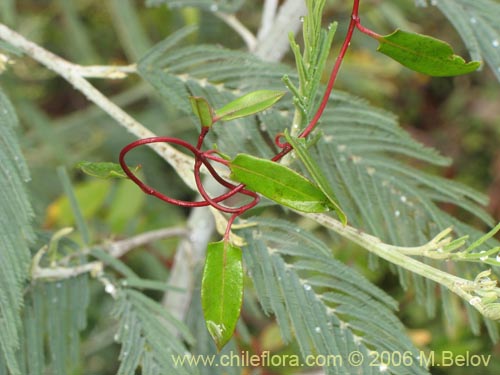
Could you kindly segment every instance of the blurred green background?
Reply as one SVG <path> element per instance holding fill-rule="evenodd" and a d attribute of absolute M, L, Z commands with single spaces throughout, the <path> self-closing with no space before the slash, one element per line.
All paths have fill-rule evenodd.
<path fill-rule="evenodd" d="M 38 226 L 46 230 L 55 230 L 75 223 L 56 172 L 56 166 L 65 166 L 72 176 L 78 198 L 96 240 L 125 238 L 143 231 L 184 224 L 189 211 L 157 202 L 127 182 L 100 181 L 84 176 L 73 167 L 79 161 L 116 161 L 120 148 L 134 139 L 62 79 L 28 58 L 18 58 L 0 77 L 0 82 L 14 103 L 22 124 L 21 143 L 33 177 L 30 188 Z M 361 35 L 356 35 L 341 72 L 337 88 L 367 98 L 370 102 L 398 114 L 402 126 L 423 143 L 434 147 L 454 160 L 453 166 L 434 172 L 460 181 L 490 195 L 489 212 L 500 221 L 500 154 L 498 144 L 500 129 L 499 83 L 488 69 L 467 76 L 454 78 L 430 78 L 412 72 L 375 53 L 376 43 Z M 238 49 L 244 49 L 243 41 L 214 14 L 189 8 L 169 10 L 164 6 L 146 8 L 144 1 L 118 0 L 2 0 L 0 7 L 2 21 L 30 39 L 68 60 L 81 64 L 123 65 L 135 62 L 153 45 L 184 25 L 197 24 L 199 29 L 188 39 L 188 43 L 212 43 Z M 415 304 L 413 290 L 402 291 L 396 276 L 383 266 L 374 271 L 369 270 L 366 252 L 344 242 L 341 251 L 336 251 L 338 258 L 358 269 L 401 302 L 399 315 L 417 346 L 424 350 L 451 351 L 457 355 L 461 353 L 493 354 L 494 365 L 479 370 L 481 374 L 500 374 L 500 345 L 491 343 L 486 333 L 475 337 L 457 303 L 456 316 L 427 318 L 424 307 Z M 168 135 L 193 141 L 196 136 L 196 128 L 191 120 L 160 100 L 149 86 L 135 76 L 122 80 L 92 80 L 96 87 L 158 135 Z M 457 33 L 437 10 L 432 8 L 417 9 L 411 1 L 372 1 L 364 1 L 362 13 L 364 23 L 381 34 L 387 34 L 398 27 L 435 36 L 447 41 L 463 56 L 468 56 Z M 83 337 L 82 354 L 85 367 L 93 374 L 113 374 L 116 369 L 118 349 L 113 340 L 114 327 L 100 285 L 95 286 L 89 317 L 89 326 Z M 167 279 L 177 241 L 172 238 L 127 254 L 125 261 L 142 276 L 160 280 Z M 194 197 L 162 160 L 147 150 L 135 153 L 145 167 L 142 172 L 150 184 L 178 198 L 190 199 Z M 275 354 L 297 352 L 295 345 L 283 346 L 278 337 L 275 322 L 260 315 L 246 317 L 251 329 L 250 351 L 269 349 Z M 339 20 L 338 35 L 342 35 L 349 20 L 351 2 L 329 1 L 325 21 Z M 259 26 L 262 1 L 247 1 L 236 15 L 255 32 Z M 473 369 L 460 367 L 432 368 L 432 374 L 469 374 Z M 262 374 L 291 373 L 292 369 L 260 369 Z M 456 215 L 464 215 L 454 207 L 443 207 Z M 291 56 L 285 56 L 285 63 L 293 64 Z"/>

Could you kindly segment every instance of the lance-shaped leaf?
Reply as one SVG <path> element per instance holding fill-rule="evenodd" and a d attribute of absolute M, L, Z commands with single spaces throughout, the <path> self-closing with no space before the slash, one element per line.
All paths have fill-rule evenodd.
<path fill-rule="evenodd" d="M 259 90 L 257 91 L 251 92 L 231 102 L 216 111 L 216 117 L 221 120 L 226 121 L 255 114 L 270 107 L 283 97 L 286 92 L 282 91 L 266 90 Z"/>
<path fill-rule="evenodd" d="M 295 152 L 306 168 L 315 182 L 328 199 L 330 204 L 334 209 L 338 216 L 341 222 L 345 225 L 347 224 L 347 217 L 341 208 L 334 192 L 330 184 L 314 159 L 309 154 L 307 150 L 306 141 L 304 138 L 295 138 L 289 135 L 287 131 L 285 131 L 285 137 L 287 141 L 293 148 Z"/>
<path fill-rule="evenodd" d="M 255 191 L 276 202 L 294 209 L 305 212 L 324 212 L 330 209 L 330 204 L 329 200 L 317 186 L 307 179 L 291 169 L 272 161 L 244 154 L 239 154 L 229 165 L 231 172 L 231 178 L 236 181 L 245 184 L 248 189 Z"/>
<path fill-rule="evenodd" d="M 202 97 L 195 97 L 191 96 L 189 99 L 192 107 L 193 112 L 200 120 L 202 127 L 209 127 L 213 125 L 214 112 L 212 108 L 206 99 Z"/>
<path fill-rule="evenodd" d="M 233 333 L 240 314 L 243 292 L 243 277 L 242 256 L 241 249 L 232 245 L 227 240 L 208 244 L 205 264 L 202 281 L 201 298 L 204 315 L 207 328 L 219 350 L 229 341 Z"/>
<path fill-rule="evenodd" d="M 105 179 L 116 178 L 129 178 L 124 172 L 119 164 L 110 162 L 94 162 L 82 161 L 76 165 L 76 169 L 77 168 L 81 169 L 84 173 L 94 177 Z M 140 165 L 133 169 L 134 173 L 140 169 Z"/>
<path fill-rule="evenodd" d="M 466 63 L 462 57 L 455 55 L 451 46 L 445 42 L 429 36 L 413 33 L 406 32 L 401 30 L 397 30 L 391 34 L 386 36 L 380 36 L 376 38 L 380 43 L 378 51 L 390 57 L 405 66 L 415 71 L 434 76 L 453 76 L 465 74 L 475 71 L 480 67 L 480 62 L 474 61 Z"/>

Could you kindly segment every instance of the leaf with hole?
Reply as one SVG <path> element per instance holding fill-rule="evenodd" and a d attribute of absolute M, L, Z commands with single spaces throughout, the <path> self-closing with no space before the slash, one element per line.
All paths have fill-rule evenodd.
<path fill-rule="evenodd" d="M 251 92 L 231 102 L 216 111 L 216 117 L 221 120 L 227 121 L 251 115 L 262 111 L 272 106 L 284 96 L 286 92 L 282 91 L 266 90 L 260 90 Z"/>
<path fill-rule="evenodd" d="M 206 99 L 202 97 L 196 97 L 192 96 L 189 98 L 193 112 L 199 119 L 201 123 L 202 127 L 211 127 L 213 123 L 214 113 L 212 108 Z"/>
<path fill-rule="evenodd" d="M 75 166 L 86 174 L 95 177 L 103 179 L 117 178 L 121 178 L 125 179 L 128 178 L 119 164 L 111 162 L 94 162 L 82 161 Z M 140 165 L 133 169 L 134 172 L 137 172 L 141 167 Z"/>
<path fill-rule="evenodd" d="M 214 340 L 218 350 L 222 349 L 232 336 L 240 314 L 243 294 L 243 277 L 242 256 L 241 249 L 231 244 L 227 240 L 208 244 L 205 264 L 203 274 L 201 292 L 202 307 L 208 331 Z"/>
<path fill-rule="evenodd" d="M 320 189 L 310 181 L 293 170 L 287 167 L 272 161 L 244 154 L 239 154 L 229 165 L 231 172 L 231 178 L 236 181 L 245 184 L 248 189 L 255 191 L 276 202 L 302 212 L 324 212 L 330 210 L 330 201 Z"/>
<path fill-rule="evenodd" d="M 453 76 L 465 74 L 475 71 L 480 67 L 480 62 L 474 61 L 466 63 L 462 57 L 455 55 L 451 46 L 447 43 L 429 36 L 397 30 L 391 34 L 386 36 L 380 36 L 376 38 L 380 43 L 378 51 L 390 57 L 405 66 L 415 71 L 432 76 Z"/>

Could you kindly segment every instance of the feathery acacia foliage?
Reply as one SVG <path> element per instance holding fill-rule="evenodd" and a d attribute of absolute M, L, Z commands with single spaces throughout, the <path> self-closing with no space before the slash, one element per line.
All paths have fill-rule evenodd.
<path fill-rule="evenodd" d="M 183 333 L 183 338 L 192 344 L 194 339 L 181 322 L 177 321 L 158 303 L 145 296 L 141 292 L 131 289 L 124 289 L 118 292 L 114 314 L 120 323 L 116 340 L 122 344 L 120 354 L 121 365 L 117 373 L 121 375 L 133 374 L 136 368 L 140 366 L 145 374 L 160 375 L 168 373 L 185 374 L 194 374 L 191 368 L 177 365 L 174 361 L 174 357 L 182 358 L 187 352 L 185 347 L 181 340 L 175 337 L 176 332 L 171 332 L 174 328 L 169 329 L 165 325 L 165 321 L 169 322 L 171 326 Z"/>
<path fill-rule="evenodd" d="M 28 245 L 35 237 L 30 223 L 33 215 L 25 184 L 30 179 L 28 170 L 19 146 L 15 131 L 19 123 L 13 107 L 4 92 L 0 90 L 0 205 L 0 333 L 0 370 L 5 363 L 14 375 L 21 373 L 15 353 L 20 349 L 20 334 L 21 322 L 19 318 L 22 302 L 22 292 L 28 277 L 30 255 Z"/>
<path fill-rule="evenodd" d="M 327 371 L 332 374 L 366 373 L 379 372 L 379 368 L 371 369 L 367 362 L 362 368 L 348 367 L 350 353 L 356 350 L 366 355 L 372 351 L 408 352 L 412 354 L 414 366 L 405 368 L 410 373 L 428 373 L 418 366 L 418 353 L 404 333 L 404 328 L 394 314 L 398 303 L 356 272 L 342 263 L 332 258 L 331 250 L 323 243 L 291 222 L 274 220 L 256 219 L 251 221 L 257 225 L 245 230 L 245 238 L 249 244 L 244 252 L 245 262 L 254 283 L 255 290 L 265 312 L 275 314 L 285 341 L 296 339 L 304 357 L 316 354 L 333 357 L 338 354 L 345 366 L 330 366 Z M 397 374 L 398 368 L 390 369 Z"/>
<path fill-rule="evenodd" d="M 500 4 L 491 0 L 459 0 L 455 1 L 447 0 L 433 0 L 432 4 L 438 7 L 454 26 L 462 38 L 473 60 L 485 60 L 499 81 L 500 79 L 500 26 L 498 22 L 500 15 Z"/>
<path fill-rule="evenodd" d="M 78 368 L 80 359 L 80 333 L 87 325 L 87 310 L 89 302 L 89 297 L 88 275 L 82 275 L 62 281 L 36 283 L 25 298 L 23 317 L 24 336 L 22 342 L 25 350 L 21 351 L 22 364 L 24 368 L 23 374 L 42 374 L 45 367 L 53 375 L 63 375 Z"/>

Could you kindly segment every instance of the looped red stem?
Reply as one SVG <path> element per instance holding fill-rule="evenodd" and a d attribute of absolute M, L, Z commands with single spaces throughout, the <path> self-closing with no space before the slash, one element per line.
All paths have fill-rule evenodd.
<path fill-rule="evenodd" d="M 259 199 L 257 194 L 248 190 L 244 189 L 244 185 L 235 185 L 222 178 L 211 164 L 209 159 L 218 162 L 224 162 L 223 159 L 209 157 L 209 152 L 204 153 L 192 145 L 180 139 L 171 137 L 152 137 L 135 141 L 129 144 L 122 149 L 119 156 L 119 161 L 122 168 L 128 177 L 135 183 L 147 194 L 152 195 L 165 202 L 184 207 L 196 207 L 211 206 L 223 212 L 230 213 L 238 215 L 253 207 L 258 203 Z M 125 161 L 126 154 L 133 149 L 150 143 L 169 143 L 178 145 L 191 151 L 195 157 L 194 174 L 195 179 L 198 189 L 204 200 L 198 201 L 188 201 L 180 200 L 167 196 L 146 184 L 137 177 L 130 169 Z M 200 169 L 203 164 L 217 182 L 229 189 L 229 191 L 214 198 L 210 197 L 202 185 L 200 174 Z M 240 207 L 233 208 L 220 205 L 219 203 L 239 193 L 251 197 L 252 201 Z"/>
<path fill-rule="evenodd" d="M 283 149 L 287 147 L 290 147 L 290 144 L 286 142 L 281 142 L 281 138 L 283 138 L 284 134 L 285 133 L 279 132 L 275 137 L 274 141 L 276 145 L 278 148 Z"/>

